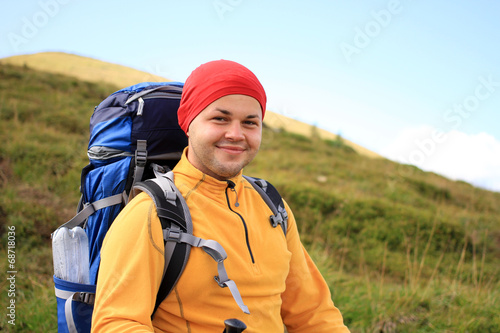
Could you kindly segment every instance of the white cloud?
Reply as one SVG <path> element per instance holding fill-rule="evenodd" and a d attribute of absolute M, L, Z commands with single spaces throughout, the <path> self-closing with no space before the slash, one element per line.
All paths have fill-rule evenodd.
<path fill-rule="evenodd" d="M 397 138 L 388 146 L 380 152 L 383 156 L 396 161 L 415 165 L 424 170 L 435 172 L 455 180 L 463 180 L 477 186 L 491 190 L 500 191 L 500 142 L 490 135 L 484 132 L 472 135 L 454 130 L 445 133 L 428 126 L 423 126 L 416 128 L 410 128 L 400 132 Z"/>

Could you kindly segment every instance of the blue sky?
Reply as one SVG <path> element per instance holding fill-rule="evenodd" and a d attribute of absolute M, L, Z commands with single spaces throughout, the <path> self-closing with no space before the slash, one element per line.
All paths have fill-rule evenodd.
<path fill-rule="evenodd" d="M 500 2 L 492 0 L 456 1 L 375 0 L 371 1 L 268 1 L 250 0 L 137 1 L 26 0 L 6 2 L 0 14 L 0 58 L 14 55 L 50 51 L 61 51 L 90 57 L 139 69 L 177 81 L 184 81 L 192 70 L 202 63 L 216 59 L 228 59 L 240 62 L 252 70 L 260 79 L 268 93 L 268 109 L 328 130 L 394 160 L 416 165 L 423 169 L 437 172 L 453 179 L 460 179 L 488 189 L 500 190 Z"/>

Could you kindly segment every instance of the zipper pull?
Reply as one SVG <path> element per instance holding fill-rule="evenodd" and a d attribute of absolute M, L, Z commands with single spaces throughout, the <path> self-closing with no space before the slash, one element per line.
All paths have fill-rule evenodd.
<path fill-rule="evenodd" d="M 228 186 L 229 189 L 230 187 L 230 190 L 234 192 L 236 196 L 236 200 L 235 207 L 239 207 L 238 196 L 237 192 L 235 188 L 235 183 L 233 181 L 229 180 L 227 180 Z"/>
<path fill-rule="evenodd" d="M 141 96 L 140 98 L 139 96 L 138 101 L 139 104 L 137 114 L 138 116 L 142 116 L 143 112 L 144 105 L 144 101 Z"/>

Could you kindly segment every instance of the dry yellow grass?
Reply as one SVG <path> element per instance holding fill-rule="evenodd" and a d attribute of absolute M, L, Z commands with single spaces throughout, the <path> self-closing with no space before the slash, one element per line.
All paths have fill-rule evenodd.
<path fill-rule="evenodd" d="M 33 54 L 16 56 L 0 59 L 2 62 L 20 66 L 26 65 L 37 70 L 54 73 L 74 76 L 82 80 L 93 82 L 104 82 L 115 85 L 118 87 L 124 87 L 145 81 L 160 82 L 172 80 L 124 66 L 77 55 L 59 52 L 44 52 Z M 306 136 L 310 136 L 314 132 L 324 139 L 335 140 L 337 135 L 322 129 L 316 128 L 313 131 L 313 126 L 268 110 L 266 113 L 266 125 L 272 128 L 281 129 Z M 360 154 L 374 158 L 380 158 L 381 156 L 367 149 L 348 140 L 343 139 L 344 143 L 352 148 Z"/>
<path fill-rule="evenodd" d="M 77 55 L 58 52 L 46 52 L 33 54 L 16 56 L 1 59 L 2 62 L 20 66 L 26 65 L 34 69 L 47 72 L 73 76 L 85 81 L 94 82 L 103 82 L 115 85 L 118 87 L 124 87 L 135 84 L 139 82 L 149 81 L 156 82 L 171 81 L 162 77 L 124 66 Z"/>
<path fill-rule="evenodd" d="M 292 118 L 287 117 L 283 115 L 266 110 L 265 122 L 269 127 L 278 129 L 282 128 L 290 132 L 291 132 L 306 136 L 311 136 L 313 132 L 323 139 L 328 140 L 337 140 L 337 135 L 320 128 L 314 128 L 314 126 L 304 123 Z M 373 158 L 381 158 L 381 156 L 361 146 L 343 138 L 342 137 L 343 142 L 347 145 L 354 149 L 357 153 Z"/>

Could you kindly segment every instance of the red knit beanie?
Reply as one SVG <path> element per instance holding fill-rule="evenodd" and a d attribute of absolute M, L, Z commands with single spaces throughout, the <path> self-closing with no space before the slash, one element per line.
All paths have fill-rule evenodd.
<path fill-rule="evenodd" d="M 260 104 L 262 111 L 262 118 L 264 118 L 266 107 L 266 95 L 264 89 L 258 79 L 250 70 L 238 63 L 226 60 L 218 60 L 203 64 L 194 70 L 185 82 L 178 112 L 178 118 L 179 124 L 183 131 L 187 134 L 190 123 L 203 109 L 216 100 L 227 95 L 237 94 L 246 95 L 255 98 Z"/>

